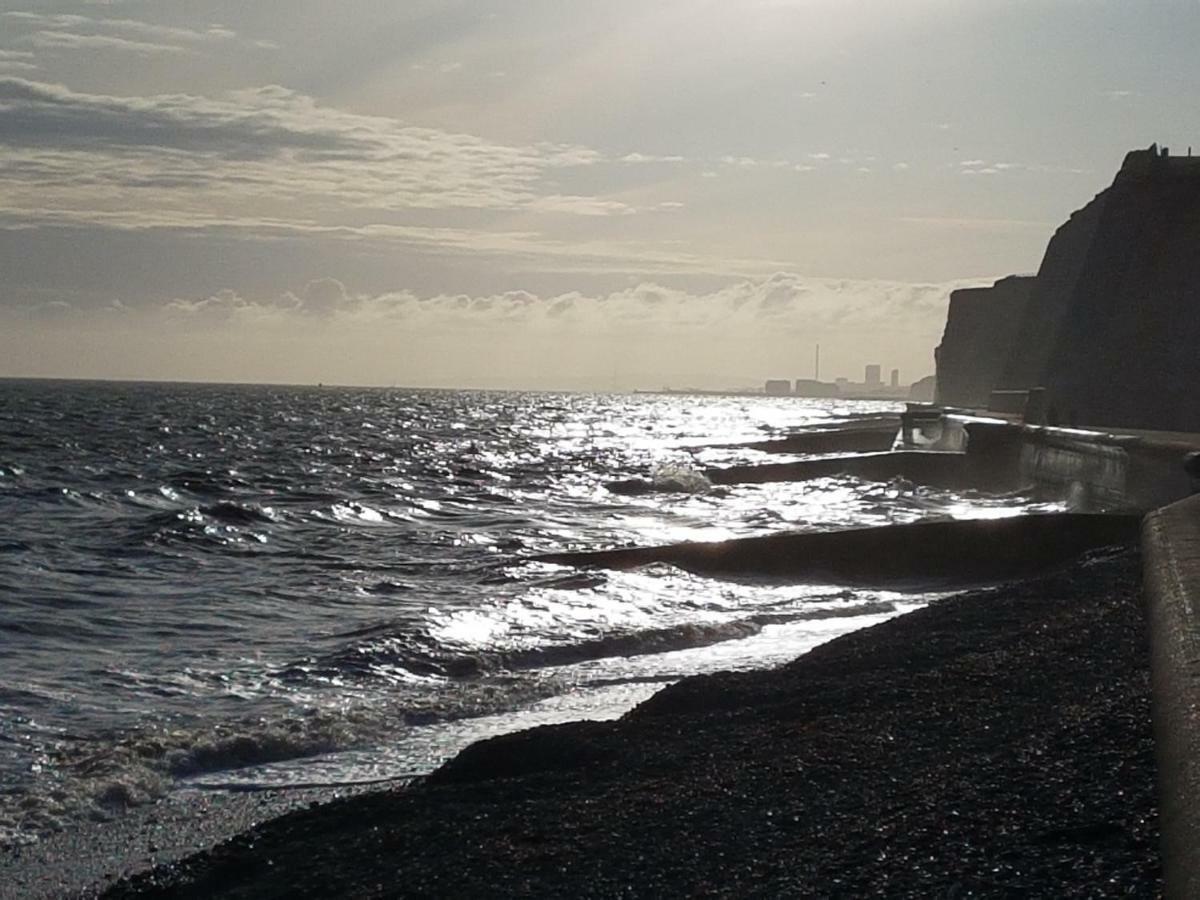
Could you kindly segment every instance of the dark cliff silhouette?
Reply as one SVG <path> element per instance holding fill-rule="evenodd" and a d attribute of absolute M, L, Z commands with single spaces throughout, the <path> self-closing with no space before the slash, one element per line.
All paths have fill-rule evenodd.
<path fill-rule="evenodd" d="M 990 396 L 1005 373 L 1035 282 L 1031 276 L 1009 276 L 988 287 L 961 289 L 951 293 L 946 329 L 941 344 L 935 351 L 938 376 L 937 402 L 948 405 L 979 408 L 988 406 Z"/>
<path fill-rule="evenodd" d="M 946 333 L 938 353 L 939 400 L 951 404 L 981 406 L 985 386 L 1010 392 L 1045 387 L 1044 408 L 1063 424 L 1200 431 L 1200 233 L 1200 157 L 1173 157 L 1155 145 L 1129 153 L 1112 184 L 1055 232 L 1024 304 L 1018 291 L 1004 290 L 952 302 Z M 1001 325 L 1006 317 L 1018 323 L 1015 327 Z M 996 355 L 1007 357 L 997 370 Z M 987 309 L 973 311 L 972 300 Z"/>

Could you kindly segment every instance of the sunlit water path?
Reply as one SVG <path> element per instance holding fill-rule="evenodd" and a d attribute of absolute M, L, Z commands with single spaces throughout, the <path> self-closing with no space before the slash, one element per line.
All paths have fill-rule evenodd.
<path fill-rule="evenodd" d="M 1030 502 L 843 478 L 709 490 L 617 496 L 603 486 L 612 480 L 767 460 L 762 452 L 725 446 L 897 406 L 785 398 L 589 395 L 7 381 L 0 391 L 0 845 L 23 840 L 185 789 L 249 789 L 277 785 L 351 783 L 421 773 L 472 739 L 535 723 L 617 715 L 671 680 L 696 672 L 767 665 L 791 658 L 827 639 L 924 603 L 928 597 L 826 586 L 731 583 L 658 567 L 623 573 L 586 573 L 525 561 L 532 553 L 912 521 L 933 516 L 1006 516 L 1031 507 Z"/>

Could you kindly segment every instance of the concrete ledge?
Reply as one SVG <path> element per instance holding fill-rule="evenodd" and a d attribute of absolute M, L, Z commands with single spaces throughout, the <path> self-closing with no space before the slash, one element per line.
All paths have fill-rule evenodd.
<path fill-rule="evenodd" d="M 1162 844 L 1167 898 L 1200 898 L 1200 495 L 1173 504 L 1149 514 L 1143 522 L 1144 583 L 1151 650 L 1153 712 L 1158 769 Z"/>

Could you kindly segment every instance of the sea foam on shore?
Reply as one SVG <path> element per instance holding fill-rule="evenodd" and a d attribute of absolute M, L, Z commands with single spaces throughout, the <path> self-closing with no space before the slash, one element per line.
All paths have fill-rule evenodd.
<path fill-rule="evenodd" d="M 1160 890 L 1147 663 L 1135 552 L 1091 554 L 1061 572 L 954 598 L 835 640 L 778 669 L 690 678 L 653 697 L 616 723 L 578 723 L 524 732 L 473 746 L 421 786 L 342 801 L 267 823 L 214 850 L 112 888 L 108 897 L 323 896 L 997 896 L 1155 896 Z"/>

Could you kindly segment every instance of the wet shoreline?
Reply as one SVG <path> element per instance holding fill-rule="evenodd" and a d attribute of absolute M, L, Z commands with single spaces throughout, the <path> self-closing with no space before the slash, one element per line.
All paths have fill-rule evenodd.
<path fill-rule="evenodd" d="M 1030 896 L 1154 896 L 1161 892 L 1147 655 L 1137 553 L 1093 554 L 1057 573 L 956 597 L 830 642 L 776 670 L 693 677 L 662 691 L 615 723 L 574 723 L 518 733 L 473 745 L 424 782 L 401 791 L 373 793 L 271 820 L 218 848 L 113 887 L 110 897 L 415 896 L 990 896 L 1015 892 Z"/>

